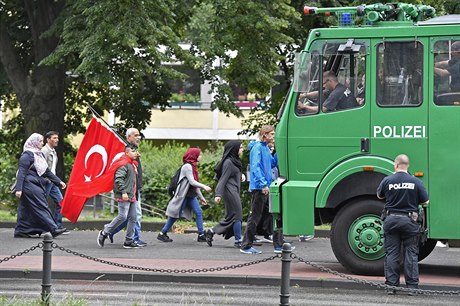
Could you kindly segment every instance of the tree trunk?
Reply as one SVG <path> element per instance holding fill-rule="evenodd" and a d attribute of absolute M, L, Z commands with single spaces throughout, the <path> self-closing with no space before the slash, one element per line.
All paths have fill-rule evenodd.
<path fill-rule="evenodd" d="M 66 1 L 45 0 L 35 1 L 23 1 L 28 24 L 31 45 L 31 49 L 25 48 L 21 49 L 19 41 L 14 37 L 10 36 L 11 29 L 18 25 L 7 24 L 5 20 L 0 20 L 0 60 L 19 101 L 25 124 L 26 137 L 33 133 L 45 134 L 47 131 L 54 130 L 60 133 L 60 139 L 64 139 L 64 113 L 65 73 L 65 64 L 50 66 L 40 65 L 40 62 L 55 50 L 59 42 L 59 34 L 50 36 L 47 32 L 53 25 L 63 10 Z M 62 143 L 57 150 L 59 161 L 57 167 L 57 175 L 64 180 Z"/>
<path fill-rule="evenodd" d="M 36 132 L 44 135 L 51 130 L 59 132 L 61 143 L 57 148 L 58 162 L 56 170 L 56 174 L 63 180 L 65 180 L 64 176 L 63 157 L 64 121 L 64 103 L 65 81 L 65 70 L 63 66 L 60 67 L 39 67 L 34 71 L 34 75 L 28 91 L 30 94 L 23 96 L 20 100 L 21 108 L 25 123 L 26 136 Z"/>

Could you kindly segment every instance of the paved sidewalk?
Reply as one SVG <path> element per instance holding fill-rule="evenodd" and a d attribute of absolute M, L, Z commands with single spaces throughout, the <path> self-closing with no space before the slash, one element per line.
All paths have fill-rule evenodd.
<path fill-rule="evenodd" d="M 197 234 L 171 234 L 174 243 L 163 243 L 156 239 L 157 232 L 142 232 L 142 239 L 149 243 L 146 247 L 139 249 L 124 249 L 122 245 L 124 237 L 122 233 L 117 235 L 112 245 L 108 239 L 104 248 L 100 248 L 96 243 L 97 231 L 72 231 L 69 235 L 57 237 L 54 241 L 57 246 L 82 254 L 114 263 L 110 265 L 65 252 L 55 247 L 53 251 L 53 279 L 122 280 L 139 281 L 186 282 L 207 283 L 276 285 L 280 284 L 281 260 L 277 258 L 249 266 L 238 267 L 249 262 L 263 260 L 274 256 L 272 244 L 264 244 L 258 248 L 264 252 L 259 255 L 249 255 L 240 253 L 238 249 L 234 248 L 232 240 L 225 241 L 219 236 L 215 236 L 213 247 L 208 247 L 206 243 L 196 243 Z M 420 264 L 420 281 L 422 289 L 460 291 L 460 248 L 435 248 L 434 252 Z M 355 288 L 365 289 L 365 285 L 330 274 L 321 271 L 317 268 L 293 259 L 291 266 L 291 283 L 305 286 L 326 287 Z M 349 274 L 337 261 L 332 252 L 328 238 L 316 238 L 307 242 L 299 242 L 293 237 L 286 237 L 289 242 L 296 246 L 294 253 L 304 259 L 342 273 Z M 0 278 L 41 278 L 42 249 L 37 249 L 31 252 L 0 263 Z M 0 260 L 23 251 L 41 242 L 43 238 L 13 238 L 13 229 L 0 228 Z M 383 284 L 384 277 L 374 277 L 349 275 L 355 278 Z M 187 273 L 189 269 L 208 269 L 208 272 L 197 273 Z M 136 270 L 118 266 L 119 264 L 141 267 Z M 228 267 L 219 271 L 209 272 L 210 268 L 221 268 Z M 186 273 L 171 273 L 175 270 L 182 271 Z"/>

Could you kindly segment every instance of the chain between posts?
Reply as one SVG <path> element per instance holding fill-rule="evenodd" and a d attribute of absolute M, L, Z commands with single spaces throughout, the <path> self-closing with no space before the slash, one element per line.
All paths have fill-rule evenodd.
<path fill-rule="evenodd" d="M 258 260 L 245 263 L 237 264 L 222 267 L 195 269 L 161 269 L 135 266 L 124 264 L 114 262 L 97 258 L 74 251 L 60 246 L 55 243 L 52 243 L 52 248 L 83 258 L 104 264 L 141 271 L 146 271 L 160 273 L 203 273 L 221 271 L 241 268 L 273 260 L 282 256 L 278 254 Z M 353 277 L 349 275 L 342 273 L 312 262 L 298 256 L 294 253 L 290 253 L 291 259 L 296 259 L 299 261 L 318 269 L 323 272 L 335 275 L 341 278 L 365 285 L 372 286 L 381 289 L 397 290 L 406 293 L 411 293 L 419 295 L 460 295 L 460 291 L 414 289 L 390 286 L 382 283 L 370 281 Z M 0 260 L 0 264 L 27 254 L 39 248 L 43 248 L 43 244 L 41 241 L 40 243 L 14 255 L 8 256 Z"/>
<path fill-rule="evenodd" d="M 143 267 L 124 264 L 119 263 L 101 259 L 97 258 L 74 251 L 60 246 L 53 242 L 52 247 L 64 252 L 83 258 L 104 264 L 141 271 L 145 271 L 159 273 L 203 273 L 219 271 L 235 269 L 241 268 L 261 263 L 270 261 L 280 257 L 282 255 L 278 254 L 266 258 L 250 262 L 240 264 L 236 264 L 222 267 L 209 268 L 195 269 L 162 269 Z"/>
<path fill-rule="evenodd" d="M 329 273 L 354 282 L 383 289 L 394 290 L 399 291 L 410 294 L 423 295 L 460 295 L 460 291 L 434 290 L 415 289 L 399 287 L 392 286 L 381 283 L 366 280 L 353 277 L 349 275 L 335 271 L 331 269 L 304 259 L 300 257 L 293 253 L 291 253 L 291 258 L 299 260 L 299 261 L 316 268 L 323 272 Z"/>
<path fill-rule="evenodd" d="M 29 252 L 33 251 L 38 248 L 43 248 L 43 243 L 41 242 L 36 245 L 29 248 L 30 249 L 25 249 L 25 250 L 14 255 L 8 256 L 2 259 L 0 259 L 0 264 L 16 258 L 29 253 Z"/>

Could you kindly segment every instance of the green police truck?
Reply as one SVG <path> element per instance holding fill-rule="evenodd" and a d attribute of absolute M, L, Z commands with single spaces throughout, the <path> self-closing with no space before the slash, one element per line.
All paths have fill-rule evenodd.
<path fill-rule="evenodd" d="M 291 89 L 279 113 L 276 131 L 276 146 L 281 177 L 271 185 L 272 213 L 281 218 L 284 235 L 299 235 L 314 234 L 314 225 L 331 224 L 331 246 L 339 262 L 350 271 L 357 274 L 378 275 L 383 274 L 383 230 L 380 218 L 384 203 L 376 198 L 376 189 L 381 180 L 394 171 L 393 160 L 400 153 L 408 154 L 411 162 L 409 171 L 423 181 L 429 193 L 430 203 L 426 210 L 426 222 L 429 240 L 420 248 L 419 260 L 431 254 L 438 240 L 459 240 L 460 234 L 460 14 L 436 17 L 434 9 L 429 6 L 395 3 L 331 9 L 306 7 L 305 14 L 335 14 L 340 26 L 311 30 L 305 47 L 296 57 L 294 78 Z M 339 82 L 344 96 L 354 101 L 345 105 L 329 99 L 334 94 L 327 82 Z"/>

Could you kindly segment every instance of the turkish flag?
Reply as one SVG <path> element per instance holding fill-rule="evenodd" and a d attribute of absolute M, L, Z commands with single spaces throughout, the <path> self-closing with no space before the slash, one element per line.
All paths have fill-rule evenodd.
<path fill-rule="evenodd" d="M 120 138 L 109 128 L 102 124 L 94 117 L 90 123 L 77 153 L 67 186 L 67 190 L 64 198 L 61 204 L 62 208 L 60 213 L 73 223 L 76 223 L 85 203 L 89 197 L 111 190 L 113 185 L 109 186 L 108 182 L 104 183 L 97 179 L 107 172 L 114 160 L 123 155 L 125 142 Z M 85 195 L 78 195 L 73 189 L 81 189 L 81 186 L 85 186 L 86 190 Z M 107 190 L 107 185 L 111 188 Z"/>

